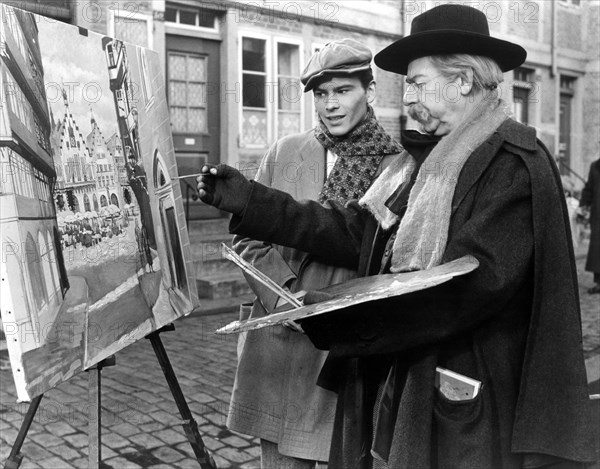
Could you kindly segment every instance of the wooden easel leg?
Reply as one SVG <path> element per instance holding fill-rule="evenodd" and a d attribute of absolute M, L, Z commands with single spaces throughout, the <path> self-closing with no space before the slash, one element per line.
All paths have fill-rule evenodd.
<path fill-rule="evenodd" d="M 27 434 L 41 401 L 43 394 L 40 394 L 31 401 L 28 410 L 22 423 L 14 444 L 4 466 L 4 469 L 18 469 L 22 463 L 23 456 L 20 452 Z"/>
<path fill-rule="evenodd" d="M 101 461 L 101 368 L 96 366 L 88 370 L 88 432 L 89 441 L 88 452 L 88 469 L 99 469 Z"/>
<path fill-rule="evenodd" d="M 85 371 L 89 372 L 88 379 L 88 400 L 89 404 L 88 427 L 89 444 L 88 449 L 88 469 L 99 469 L 102 460 L 101 457 L 101 372 L 103 367 L 111 366 L 115 364 L 115 357 L 111 356 Z"/>
<path fill-rule="evenodd" d="M 186 400 L 180 387 L 178 381 L 165 350 L 159 335 L 161 332 L 174 330 L 174 326 L 171 324 L 160 329 L 150 334 L 146 337 L 150 340 L 160 365 L 162 369 L 183 421 L 183 427 L 187 438 L 202 469 L 216 469 L 216 464 L 206 448 L 199 433 L 197 424 L 193 417 Z"/>

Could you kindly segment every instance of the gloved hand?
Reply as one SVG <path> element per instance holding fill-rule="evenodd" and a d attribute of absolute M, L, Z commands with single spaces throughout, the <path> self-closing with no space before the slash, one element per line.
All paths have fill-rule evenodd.
<path fill-rule="evenodd" d="M 247 203 L 252 189 L 251 182 L 246 179 L 239 171 L 229 166 L 222 164 L 216 166 L 212 165 L 204 165 L 201 171 L 202 175 L 197 177 L 197 189 L 200 200 L 219 209 L 239 216 L 243 211 Z"/>
<path fill-rule="evenodd" d="M 336 297 L 335 296 L 321 291 L 310 290 L 304 295 L 303 302 L 304 305 L 308 305 L 322 302 L 332 300 Z"/>

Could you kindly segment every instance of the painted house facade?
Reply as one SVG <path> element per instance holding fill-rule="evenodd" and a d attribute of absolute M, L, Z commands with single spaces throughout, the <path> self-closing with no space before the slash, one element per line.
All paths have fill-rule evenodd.
<path fill-rule="evenodd" d="M 31 13 L 9 11 L 4 5 L 0 5 L 3 20 L 0 27 L 2 48 L 0 52 L 0 91 L 2 100 L 0 104 L 0 158 L 1 162 L 0 183 L 0 232 L 2 243 L 2 320 L 16 332 L 27 333 L 26 349 L 41 346 L 46 340 L 44 325 L 52 323 L 61 307 L 68 284 L 61 248 L 61 243 L 52 196 L 52 188 L 56 175 L 50 147 L 51 122 L 43 83 L 43 71 L 36 22 Z M 7 280 L 20 276 L 9 288 Z"/>

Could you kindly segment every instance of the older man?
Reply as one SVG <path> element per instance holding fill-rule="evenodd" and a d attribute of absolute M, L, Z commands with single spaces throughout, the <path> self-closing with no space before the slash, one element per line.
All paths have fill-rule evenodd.
<path fill-rule="evenodd" d="M 414 18 L 411 34 L 386 48 L 374 58 L 378 67 L 407 76 L 406 104 L 429 138 L 420 152 L 404 153 L 388 167 L 359 202 L 324 206 L 308 201 L 296 202 L 283 194 L 244 180 L 238 173 L 227 167 L 207 168 L 198 186 L 201 199 L 234 213 L 230 227 L 235 232 L 296 247 L 330 262 L 359 268 L 360 275 L 425 269 L 471 253 L 481 264 L 474 272 L 428 290 L 303 320 L 302 326 L 315 345 L 331 350 L 321 375 L 321 383 L 340 392 L 329 466 L 337 468 L 374 467 L 503 468 L 577 466 L 594 459 L 594 435 L 582 352 L 576 275 L 562 187 L 552 158 L 535 136 L 535 131 L 514 121 L 497 93 L 502 74 L 522 64 L 527 55 L 520 46 L 490 37 L 485 15 L 470 7 L 444 4 Z M 459 381 L 482 383 L 478 393 L 465 399 L 445 385 L 439 367 L 457 373 Z M 273 222 L 267 227 L 259 222 L 266 212 Z"/>
<path fill-rule="evenodd" d="M 305 92 L 312 91 L 319 121 L 314 129 L 285 137 L 275 142 L 263 159 L 256 180 L 263 184 L 286 192 L 296 199 L 325 200 L 333 199 L 341 202 L 362 197 L 375 178 L 401 148 L 384 130 L 376 119 L 371 104 L 375 98 L 376 90 L 371 67 L 372 53 L 366 46 L 352 39 L 347 38 L 330 42 L 312 56 L 301 76 Z M 269 331 L 252 331 L 241 337 L 239 344 L 239 360 L 227 423 L 230 430 L 261 438 L 261 461 L 263 469 L 308 469 L 328 460 L 336 402 L 336 393 L 316 386 L 316 380 L 328 353 L 315 348 L 307 337 L 279 326 Z M 306 252 L 236 236 L 233 243 L 236 252 L 280 285 L 293 291 L 321 288 L 356 277 L 356 270 L 319 262 Z M 256 318 L 270 314 L 276 306 L 278 297 L 251 277 L 246 277 L 256 295 L 250 316 Z"/>

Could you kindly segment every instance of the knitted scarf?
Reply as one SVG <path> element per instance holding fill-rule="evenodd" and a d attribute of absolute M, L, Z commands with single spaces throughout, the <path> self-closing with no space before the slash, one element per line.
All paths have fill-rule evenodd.
<path fill-rule="evenodd" d="M 315 129 L 315 137 L 325 149 L 337 155 L 337 160 L 319 195 L 318 201 L 322 203 L 328 200 L 345 201 L 362 197 L 368 189 L 382 160 L 385 155 L 401 153 L 402 149 L 383 128 L 376 119 L 372 107 L 368 105 L 368 109 L 364 120 L 349 133 L 341 137 L 333 136 L 328 130 L 324 123 L 319 119 L 319 124 Z"/>
<path fill-rule="evenodd" d="M 446 247 L 453 197 L 460 172 L 471 154 L 492 135 L 497 128 L 510 116 L 509 107 L 498 96 L 496 91 L 484 99 L 457 128 L 440 140 L 420 168 L 410 193 L 406 212 L 399 225 L 393 247 L 391 265 L 391 272 L 398 272 L 428 269 L 440 263 Z M 384 229 L 389 229 L 398 222 L 398 216 L 385 207 L 385 203 L 401 184 L 408 182 L 415 167 L 415 162 L 408 152 L 403 151 L 399 158 L 395 159 L 383 172 L 359 202 L 371 212 Z"/>

